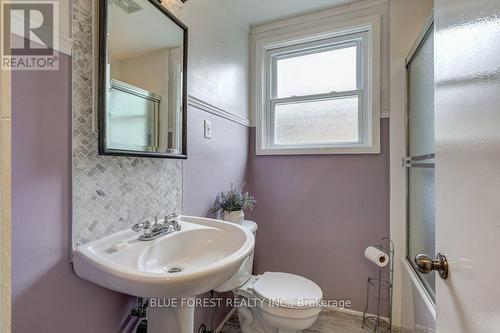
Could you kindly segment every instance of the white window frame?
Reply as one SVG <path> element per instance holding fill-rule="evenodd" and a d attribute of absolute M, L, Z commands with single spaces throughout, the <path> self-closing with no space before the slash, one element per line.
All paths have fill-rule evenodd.
<path fill-rule="evenodd" d="M 255 90 L 254 97 L 256 136 L 256 155 L 338 154 L 371 154 L 380 153 L 380 16 L 375 15 L 361 19 L 307 30 L 299 34 L 277 35 L 256 41 L 255 56 Z M 359 138 L 359 142 L 303 145 L 277 145 L 273 143 L 274 118 L 273 113 L 275 104 L 312 100 L 331 99 L 355 95 L 360 96 Z M 305 96 L 296 96 L 284 98 L 271 98 L 276 95 L 275 65 L 277 60 L 290 56 L 295 57 L 303 48 L 304 54 L 316 52 L 320 49 L 330 49 L 346 47 L 347 42 L 357 46 L 358 65 L 357 90 Z"/>

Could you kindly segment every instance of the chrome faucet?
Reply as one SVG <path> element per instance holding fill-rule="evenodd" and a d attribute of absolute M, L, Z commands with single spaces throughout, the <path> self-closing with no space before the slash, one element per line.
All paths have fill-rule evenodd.
<path fill-rule="evenodd" d="M 163 225 L 164 224 L 166 224 L 172 226 L 175 231 L 179 231 L 181 230 L 181 226 L 179 222 L 178 221 L 178 217 L 180 217 L 176 214 L 174 213 L 164 217 Z"/>
<path fill-rule="evenodd" d="M 147 221 L 143 223 L 139 223 L 132 226 L 132 230 L 136 232 L 143 230 L 143 234 L 138 237 L 139 241 L 146 241 L 153 240 L 167 234 L 177 231 L 181 231 L 181 226 L 177 219 L 178 219 L 178 214 L 170 214 L 165 216 L 162 222 L 159 222 L 156 216 L 153 225 L 151 222 Z"/>

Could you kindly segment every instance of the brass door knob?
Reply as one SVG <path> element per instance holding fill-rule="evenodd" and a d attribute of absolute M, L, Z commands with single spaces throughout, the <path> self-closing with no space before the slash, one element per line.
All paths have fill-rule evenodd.
<path fill-rule="evenodd" d="M 425 254 L 418 254 L 415 258 L 415 262 L 417 269 L 420 273 L 427 274 L 433 271 L 437 271 L 439 275 L 442 279 L 447 279 L 448 275 L 448 263 L 445 255 L 439 253 L 436 255 L 436 259 L 432 259 L 432 258 Z"/>

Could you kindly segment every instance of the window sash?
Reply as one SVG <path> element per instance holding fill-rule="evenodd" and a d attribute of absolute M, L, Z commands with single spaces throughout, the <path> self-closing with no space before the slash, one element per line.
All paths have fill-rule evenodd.
<path fill-rule="evenodd" d="M 292 148 L 322 148 L 363 145 L 365 143 L 364 108 L 366 108 L 364 95 L 365 77 L 364 59 L 365 55 L 365 44 L 366 32 L 359 32 L 351 34 L 315 41 L 268 50 L 266 56 L 268 65 L 266 94 L 267 98 L 266 135 L 267 149 Z M 338 142 L 295 145 L 275 144 L 275 107 L 279 104 L 288 104 L 315 101 L 328 100 L 356 96 L 358 99 L 358 141 L 354 142 Z M 327 93 L 298 96 L 281 97 L 281 98 L 276 97 L 278 84 L 277 79 L 277 61 L 283 59 L 324 52 L 339 49 L 347 48 L 356 46 L 356 81 L 357 89 L 344 91 L 334 91 Z"/>
<path fill-rule="evenodd" d="M 356 46 L 356 85 L 358 90 L 364 89 L 364 68 L 363 64 L 365 32 L 336 37 L 312 42 L 308 42 L 297 45 L 293 45 L 286 47 L 278 48 L 268 51 L 268 62 L 269 66 L 267 76 L 267 80 L 268 86 L 267 90 L 268 100 L 277 98 L 277 89 L 278 85 L 277 78 L 277 64 L 278 60 L 286 59 L 305 55 L 314 54 Z M 337 92 L 333 91 L 331 93 L 341 93 L 342 91 Z"/>
<path fill-rule="evenodd" d="M 269 124 L 268 129 L 269 149 L 276 148 L 312 148 L 325 147 L 346 146 L 350 146 L 363 144 L 364 140 L 363 134 L 363 91 L 359 89 L 358 90 L 354 90 L 342 92 L 335 92 L 323 94 L 300 96 L 294 96 L 283 98 L 275 98 L 270 100 L 268 124 Z M 306 102 L 341 99 L 348 97 L 357 97 L 358 101 L 358 140 L 350 142 L 336 142 L 320 143 L 302 144 L 298 145 L 294 144 L 279 144 L 275 143 L 275 111 L 276 105 L 291 104 Z"/>
<path fill-rule="evenodd" d="M 325 21 L 325 25 L 319 25 L 309 22 L 302 26 L 274 30 L 268 34 L 255 34 L 255 42 L 252 46 L 254 77 L 252 96 L 256 130 L 255 142 L 256 146 L 255 155 L 317 155 L 340 154 L 380 154 L 380 121 L 381 95 L 381 57 L 385 47 L 381 42 L 382 31 L 380 15 L 372 15 L 347 21 L 329 20 Z M 358 38 L 361 44 L 358 54 L 362 57 L 357 73 L 361 74 L 360 86 L 355 88 L 362 90 L 362 118 L 363 142 L 359 144 L 346 145 L 342 146 L 336 145 L 324 147 L 300 147 L 296 148 L 288 146 L 271 147 L 270 124 L 271 102 L 276 96 L 271 96 L 272 56 L 289 51 L 299 51 L 311 45 L 320 46 L 327 44 L 327 40 L 341 42 L 352 41 Z M 327 76 L 321 79 L 326 84 L 318 85 L 321 90 L 299 89 L 283 91 L 281 97 L 294 94 L 299 95 L 313 93 L 324 93 L 328 92 Z M 299 144 L 303 142 L 310 143 L 315 142 L 307 139 L 312 137 L 300 132 L 300 126 L 297 133 L 305 140 L 297 140 L 290 136 L 290 141 L 281 141 L 287 137 L 280 136 L 278 142 Z M 332 86 L 331 90 L 355 89 L 352 83 L 350 87 L 344 88 L 340 85 Z M 279 110 L 292 110 L 290 107 L 276 106 L 276 116 Z M 354 121 L 355 115 L 351 105 L 349 116 L 350 121 Z M 296 106 L 293 110 L 302 110 L 302 116 L 307 116 L 303 112 L 310 109 Z M 326 107 L 335 110 L 336 102 L 326 103 Z M 328 135 L 326 126 L 321 126 L 322 133 Z M 313 106 L 310 111 L 326 112 Z M 335 119 L 326 114 L 325 116 L 329 121 Z M 319 141 L 324 140 L 325 136 L 317 136 Z M 338 137 L 331 135 L 332 140 Z M 309 119 L 306 124 L 312 124 Z M 333 76 L 337 71 L 332 71 Z"/>
<path fill-rule="evenodd" d="M 261 60 L 257 63 L 259 70 L 257 74 L 259 82 L 257 87 L 260 97 L 258 109 L 257 129 L 258 133 L 256 139 L 258 146 L 256 150 L 257 155 L 333 154 L 340 153 L 352 154 L 365 153 L 379 153 L 379 126 L 376 121 L 379 114 L 379 103 L 373 103 L 376 98 L 373 89 L 378 92 L 379 61 L 370 57 L 377 57 L 380 43 L 378 36 L 379 22 L 374 22 L 367 26 L 356 29 L 346 29 L 345 33 L 326 34 L 321 38 L 305 37 L 301 39 L 291 39 L 264 43 L 256 56 Z M 336 142 L 326 143 L 319 138 L 318 143 L 310 142 L 303 143 L 277 144 L 275 116 L 277 106 L 286 103 L 312 102 L 341 97 L 350 97 L 357 98 L 358 104 L 358 142 Z M 336 91 L 326 92 L 327 84 L 323 92 L 316 94 L 296 96 L 277 97 L 277 61 L 288 58 L 346 48 L 356 46 L 356 89 L 341 91 L 345 88 L 340 88 Z M 375 29 L 375 36 L 371 35 Z M 335 71 L 331 76 L 335 77 Z"/>

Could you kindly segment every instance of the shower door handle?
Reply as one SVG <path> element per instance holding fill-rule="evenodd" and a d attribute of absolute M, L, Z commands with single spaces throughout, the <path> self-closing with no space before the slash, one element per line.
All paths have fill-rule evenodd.
<path fill-rule="evenodd" d="M 418 271 L 423 274 L 428 274 L 433 271 L 437 271 L 439 275 L 442 279 L 447 279 L 448 275 L 448 262 L 446 256 L 440 253 L 436 254 L 436 259 L 432 259 L 432 258 L 425 254 L 420 254 L 416 255 L 414 261 L 416 265 Z"/>

